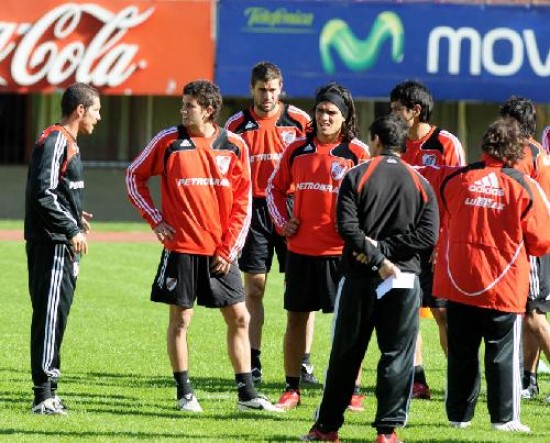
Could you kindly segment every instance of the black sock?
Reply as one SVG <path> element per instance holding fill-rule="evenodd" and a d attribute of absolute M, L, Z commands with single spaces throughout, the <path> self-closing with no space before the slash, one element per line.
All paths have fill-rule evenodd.
<path fill-rule="evenodd" d="M 389 427 L 384 426 L 380 427 L 377 427 L 377 433 L 379 434 L 392 435 L 395 429 L 394 427 Z"/>
<path fill-rule="evenodd" d="M 307 365 L 311 364 L 310 361 L 310 353 L 305 353 L 303 356 L 302 361 L 302 365 Z"/>
<path fill-rule="evenodd" d="M 262 367 L 260 359 L 261 351 L 262 350 L 251 348 L 251 367 L 261 369 Z"/>
<path fill-rule="evenodd" d="M 286 376 L 286 381 L 285 390 L 294 390 L 299 392 L 300 388 L 300 377 L 296 377 Z"/>
<path fill-rule="evenodd" d="M 353 395 L 361 395 L 361 390 L 360 386 L 354 386 Z"/>
<path fill-rule="evenodd" d="M 188 371 L 182 371 L 180 372 L 174 372 L 173 375 L 176 382 L 177 394 L 177 398 L 178 400 L 189 394 L 192 394 L 193 392 L 192 386 L 188 375 Z"/>
<path fill-rule="evenodd" d="M 36 386 L 33 387 L 34 395 L 34 404 L 36 405 L 48 399 L 53 397 L 50 384 L 48 383 L 44 383 L 44 384 Z"/>
<path fill-rule="evenodd" d="M 425 374 L 424 369 L 422 365 L 418 365 L 414 367 L 414 382 L 423 384 L 427 386 L 427 383 Z"/>
<path fill-rule="evenodd" d="M 235 374 L 236 383 L 238 391 L 239 400 L 243 401 L 247 401 L 259 396 L 253 384 L 252 375 L 249 371 L 249 373 L 243 373 Z"/>

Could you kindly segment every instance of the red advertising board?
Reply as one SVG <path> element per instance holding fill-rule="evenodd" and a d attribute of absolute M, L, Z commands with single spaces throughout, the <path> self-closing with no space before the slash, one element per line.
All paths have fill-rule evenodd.
<path fill-rule="evenodd" d="M 199 78 L 212 79 L 214 59 L 213 24 L 213 0 L 92 0 L 88 1 L 36 0 L 3 0 L 0 15 L 0 92 L 48 92 L 64 88 L 76 80 L 96 86 L 104 94 L 159 95 L 178 95 L 186 82 Z"/>

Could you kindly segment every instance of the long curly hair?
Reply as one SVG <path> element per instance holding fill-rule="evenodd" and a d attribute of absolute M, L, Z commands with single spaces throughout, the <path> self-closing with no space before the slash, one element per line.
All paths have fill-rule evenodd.
<path fill-rule="evenodd" d="M 520 161 L 525 156 L 524 148 L 528 140 L 517 120 L 509 117 L 500 117 L 491 124 L 483 135 L 481 147 L 482 151 L 494 158 L 501 161 L 507 166 L 512 167 Z"/>

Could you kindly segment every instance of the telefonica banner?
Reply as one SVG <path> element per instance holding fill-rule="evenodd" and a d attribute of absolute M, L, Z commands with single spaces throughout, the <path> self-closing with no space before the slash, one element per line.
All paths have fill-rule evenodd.
<path fill-rule="evenodd" d="M 373 3 L 346 1 L 275 1 L 223 0 L 219 4 L 217 61 L 215 77 L 225 95 L 247 95 L 249 90 L 250 68 L 259 61 L 266 60 L 277 64 L 283 71 L 285 92 L 294 97 L 310 97 L 319 85 L 334 80 L 349 88 L 356 97 L 386 98 L 394 85 L 406 79 L 416 79 L 425 83 L 439 100 L 468 100 L 501 101 L 513 94 L 525 96 L 539 102 L 550 102 L 550 6 L 509 6 Z"/>

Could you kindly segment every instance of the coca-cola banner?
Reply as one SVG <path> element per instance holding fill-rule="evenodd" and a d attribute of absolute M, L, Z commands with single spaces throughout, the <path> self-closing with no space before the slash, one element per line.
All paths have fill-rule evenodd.
<path fill-rule="evenodd" d="M 101 1 L 3 0 L 0 10 L 0 92 L 48 92 L 64 88 L 76 80 L 94 85 L 106 94 L 159 95 L 178 95 L 186 82 L 199 78 L 213 79 L 214 54 L 212 12 L 212 0 L 170 0 Z"/>

